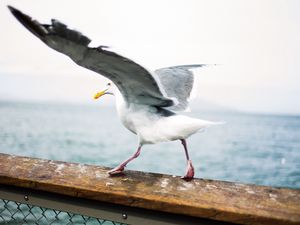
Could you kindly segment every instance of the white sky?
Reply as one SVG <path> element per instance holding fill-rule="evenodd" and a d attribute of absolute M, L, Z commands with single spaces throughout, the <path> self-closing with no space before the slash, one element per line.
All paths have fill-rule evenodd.
<path fill-rule="evenodd" d="M 159 0 L 145 1 L 134 0 L 120 1 L 73 1 L 53 0 L 49 1 L 27 0 L 2 0 L 0 4 L 0 25 L 2 31 L 0 37 L 0 100 L 25 100 L 79 102 L 92 102 L 92 95 L 104 87 L 104 79 L 94 73 L 79 67 L 68 58 L 47 47 L 15 20 L 6 7 L 8 3 L 44 23 L 49 22 L 51 18 L 55 18 L 80 31 L 92 39 L 95 45 L 109 45 L 114 50 L 152 70 L 162 67 L 180 64 L 207 63 L 218 63 L 220 66 L 206 68 L 197 72 L 199 96 L 204 99 L 225 106 L 247 111 L 300 114 L 300 1 L 279 0 L 235 1 L 224 0 L 166 1 Z M 103 102 L 112 101 L 109 97 Z"/>

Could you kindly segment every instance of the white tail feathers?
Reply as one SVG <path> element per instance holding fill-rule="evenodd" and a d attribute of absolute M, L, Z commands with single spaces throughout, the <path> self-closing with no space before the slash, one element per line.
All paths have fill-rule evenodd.
<path fill-rule="evenodd" d="M 222 125 L 226 123 L 227 122 L 221 121 L 216 121 L 218 122 L 213 121 L 203 120 L 198 120 L 201 127 L 204 128 L 205 128 L 216 125 Z"/>
<path fill-rule="evenodd" d="M 212 122 L 212 125 L 223 125 L 227 123 L 224 121 L 218 121 L 216 122 Z"/>
<path fill-rule="evenodd" d="M 203 120 L 198 120 L 199 122 L 198 128 L 197 132 L 202 132 L 208 128 L 215 125 L 222 125 L 226 123 L 227 122 L 219 121 L 218 122 Z"/>

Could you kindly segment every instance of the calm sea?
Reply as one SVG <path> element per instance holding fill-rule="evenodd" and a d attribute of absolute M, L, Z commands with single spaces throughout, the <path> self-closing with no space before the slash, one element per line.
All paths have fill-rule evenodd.
<path fill-rule="evenodd" d="M 190 153 L 196 172 L 196 177 L 222 180 L 235 181 L 254 184 L 300 188 L 300 117 L 292 116 L 280 116 L 260 115 L 226 112 L 201 112 L 194 112 L 189 115 L 200 118 L 228 122 L 224 125 L 216 126 L 189 138 L 188 142 Z M 75 105 L 53 104 L 0 102 L 0 152 L 18 155 L 84 163 L 113 167 L 136 151 L 137 143 L 136 136 L 125 129 L 119 121 L 114 107 L 106 106 L 100 104 L 90 105 Z M 185 171 L 185 156 L 181 145 L 179 141 L 145 146 L 140 157 L 128 165 L 127 169 L 155 172 L 176 175 L 183 175 Z"/>

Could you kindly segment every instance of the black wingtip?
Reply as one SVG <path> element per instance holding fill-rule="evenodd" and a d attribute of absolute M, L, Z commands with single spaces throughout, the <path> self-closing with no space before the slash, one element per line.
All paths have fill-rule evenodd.
<path fill-rule="evenodd" d="M 22 12 L 15 8 L 9 5 L 7 5 L 8 8 L 13 15 L 18 19 L 20 16 L 20 15 L 24 14 Z"/>
<path fill-rule="evenodd" d="M 12 13 L 14 13 L 12 12 L 17 10 L 13 7 L 9 5 L 7 5 L 7 6 Z"/>
<path fill-rule="evenodd" d="M 43 26 L 36 21 L 33 21 L 31 17 L 23 13 L 19 10 L 9 5 L 7 7 L 18 21 L 22 24 L 30 31 L 35 35 L 41 39 L 47 34 L 47 32 Z"/>
<path fill-rule="evenodd" d="M 11 12 L 16 11 L 18 10 L 13 7 L 9 5 L 7 5 L 7 6 Z"/>

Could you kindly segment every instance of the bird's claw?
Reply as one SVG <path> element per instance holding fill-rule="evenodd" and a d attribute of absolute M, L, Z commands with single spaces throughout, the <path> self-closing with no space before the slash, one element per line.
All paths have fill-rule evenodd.
<path fill-rule="evenodd" d="M 115 175 L 117 175 L 123 173 L 125 167 L 120 165 L 118 166 L 113 169 L 108 171 L 107 173 L 112 176 Z"/>
<path fill-rule="evenodd" d="M 187 181 L 191 181 L 193 179 L 195 172 L 194 173 L 194 168 L 192 164 L 192 161 L 190 160 L 188 160 L 187 171 L 186 169 L 186 174 L 182 177 L 181 178 Z"/>

